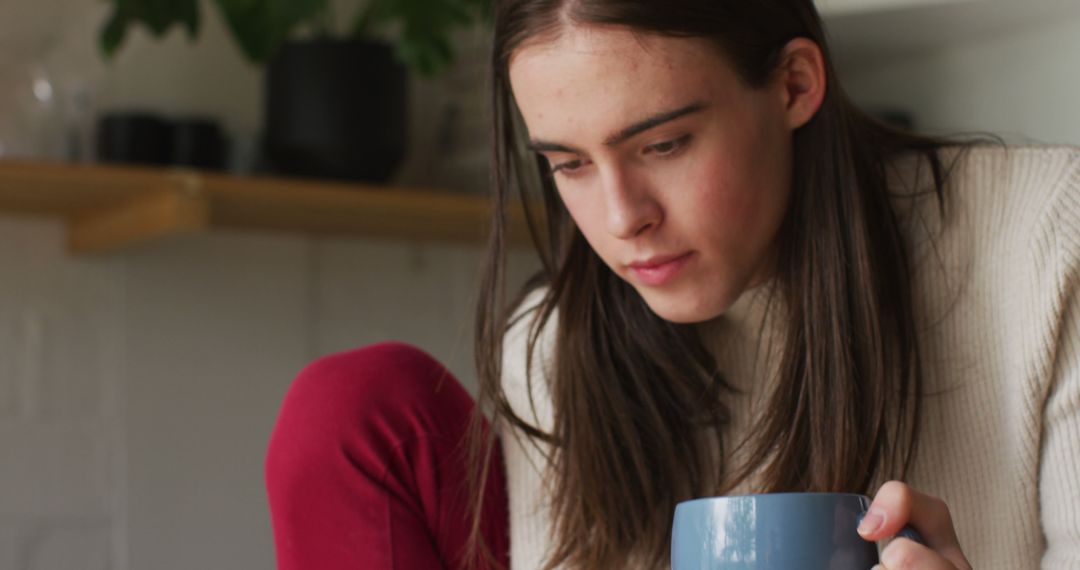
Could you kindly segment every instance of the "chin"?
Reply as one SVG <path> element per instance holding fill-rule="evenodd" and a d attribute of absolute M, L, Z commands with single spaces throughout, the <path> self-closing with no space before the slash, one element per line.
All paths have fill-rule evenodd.
<path fill-rule="evenodd" d="M 649 307 L 659 317 L 670 322 L 680 324 L 693 324 L 712 320 L 725 312 L 726 306 L 717 307 L 710 303 L 693 302 L 695 295 L 659 295 L 646 293 L 641 295 Z"/>

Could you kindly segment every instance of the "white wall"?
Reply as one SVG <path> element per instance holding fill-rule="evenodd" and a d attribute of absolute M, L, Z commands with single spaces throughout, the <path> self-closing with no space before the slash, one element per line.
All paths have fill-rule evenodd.
<path fill-rule="evenodd" d="M 1080 82 L 1080 20 L 1076 18 L 1005 34 L 848 73 L 843 77 L 846 87 L 857 100 L 871 107 L 898 107 L 912 111 L 919 126 L 934 132 L 990 131 L 999 133 L 1011 141 L 1031 140 L 1052 143 L 1080 144 L 1080 112 L 1077 105 Z"/>
<path fill-rule="evenodd" d="M 481 252 L 478 246 L 310 238 L 289 234 L 227 232 L 174 238 L 122 254 L 99 258 L 72 258 L 63 251 L 63 228 L 53 221 L 0 217 L 0 518 L 0 570 L 213 569 L 261 569 L 273 567 L 273 549 L 262 481 L 262 457 L 282 395 L 301 366 L 320 355 L 391 338 L 411 342 L 434 354 L 474 392 L 470 345 L 471 305 Z M 514 252 L 512 273 L 518 281 L 532 266 L 529 254 Z"/>
<path fill-rule="evenodd" d="M 63 255 L 63 236 L 55 223 L 30 220 L 0 219 L 0 496 L 0 570 L 58 570 L 65 567 L 93 570 L 123 568 L 126 485 L 123 412 L 124 340 L 124 280 L 122 265 L 113 259 L 75 260 Z"/>

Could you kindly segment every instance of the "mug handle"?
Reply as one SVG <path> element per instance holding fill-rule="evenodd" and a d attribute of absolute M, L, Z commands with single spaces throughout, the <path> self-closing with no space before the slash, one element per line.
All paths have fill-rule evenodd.
<path fill-rule="evenodd" d="M 925 546 L 926 544 L 925 540 L 920 533 L 910 526 L 905 526 L 897 533 L 895 537 L 901 537 L 909 539 L 921 545 Z"/>
<path fill-rule="evenodd" d="M 894 538 L 902 537 L 913 541 L 921 545 L 926 546 L 926 541 L 919 532 L 909 525 L 905 525 L 900 531 L 898 531 Z M 861 524 L 863 518 L 866 513 L 862 513 L 857 516 L 856 525 Z"/>

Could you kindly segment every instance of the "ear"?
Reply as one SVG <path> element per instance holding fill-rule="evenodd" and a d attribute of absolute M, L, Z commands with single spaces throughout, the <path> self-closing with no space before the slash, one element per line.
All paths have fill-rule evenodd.
<path fill-rule="evenodd" d="M 776 80 L 781 93 L 787 125 L 792 130 L 797 129 L 809 122 L 819 110 L 826 94 L 827 82 L 823 53 L 818 44 L 809 39 L 800 37 L 792 40 L 785 46 L 782 52 Z"/>

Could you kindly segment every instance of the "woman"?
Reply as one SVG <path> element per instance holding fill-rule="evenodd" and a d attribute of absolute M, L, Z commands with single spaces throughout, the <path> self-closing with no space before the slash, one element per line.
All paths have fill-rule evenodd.
<path fill-rule="evenodd" d="M 818 15 L 810 0 L 679 0 L 675 1 L 509 0 L 496 2 L 492 76 L 495 135 L 495 223 L 476 325 L 481 409 L 492 412 L 492 431 L 453 382 L 440 367 L 407 348 L 383 346 L 324 359 L 300 376 L 284 405 L 267 462 L 280 566 L 289 568 L 374 567 L 506 563 L 509 513 L 509 560 L 514 568 L 663 568 L 675 503 L 703 495 L 794 490 L 864 492 L 876 497 L 859 531 L 866 540 L 886 540 L 907 523 L 924 534 L 926 546 L 898 538 L 883 551 L 882 564 L 887 569 L 1060 568 L 1080 562 L 1080 321 L 1075 302 L 1080 258 L 1080 152 L 1070 149 L 1004 149 L 1000 145 L 936 140 L 897 132 L 865 116 L 849 102 L 837 82 Z M 503 296 L 504 207 L 514 191 L 541 194 L 546 222 L 534 225 L 543 270 L 516 299 Z M 474 416 L 469 459 L 456 452 L 464 430 L 459 417 Z M 472 508 L 464 507 L 457 484 L 468 470 Z M 404 427 L 356 429 L 357 416 Z M 353 405 L 366 394 L 378 394 L 378 404 Z M 296 452 L 329 440 L 324 452 Z"/>

